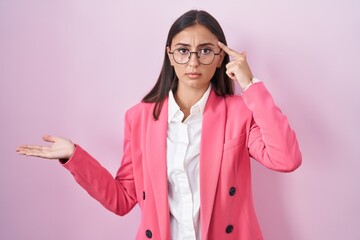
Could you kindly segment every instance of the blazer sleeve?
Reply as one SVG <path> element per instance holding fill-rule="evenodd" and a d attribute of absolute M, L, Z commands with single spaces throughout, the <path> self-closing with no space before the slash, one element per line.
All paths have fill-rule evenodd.
<path fill-rule="evenodd" d="M 301 166 L 302 158 L 295 132 L 294 132 L 290 126 L 287 118 L 275 104 L 271 95 L 262 82 L 254 84 L 242 94 L 243 99 L 248 108 L 252 111 L 253 117 L 249 132 L 248 145 L 250 156 L 255 159 L 268 168 L 278 171 L 285 172 L 290 172 Z"/>
<path fill-rule="evenodd" d="M 124 215 L 130 211 L 134 207 L 137 202 L 132 165 L 131 153 L 130 132 L 131 132 L 128 114 L 126 114 L 122 163 L 115 178 L 95 159 L 77 144 L 73 155 L 63 166 L 71 172 L 77 182 L 94 198 L 109 210 L 119 215 Z"/>

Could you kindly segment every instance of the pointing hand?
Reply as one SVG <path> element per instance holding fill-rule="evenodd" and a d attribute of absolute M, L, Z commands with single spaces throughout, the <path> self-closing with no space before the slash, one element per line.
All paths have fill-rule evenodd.
<path fill-rule="evenodd" d="M 218 46 L 226 53 L 230 56 L 231 60 L 226 66 L 226 70 L 227 69 L 226 73 L 232 80 L 236 80 L 239 84 L 242 89 L 244 89 L 251 83 L 253 76 L 249 66 L 246 59 L 246 52 L 244 51 L 240 53 L 237 52 L 231 49 L 224 44 L 220 42 L 218 42 Z"/>

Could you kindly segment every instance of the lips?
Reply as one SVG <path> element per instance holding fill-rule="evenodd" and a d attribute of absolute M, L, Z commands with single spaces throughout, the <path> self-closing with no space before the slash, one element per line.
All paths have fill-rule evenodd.
<path fill-rule="evenodd" d="M 186 76 L 190 78 L 191 79 L 195 79 L 200 77 L 202 75 L 200 73 L 196 72 L 189 72 L 191 73 L 186 73 Z"/>

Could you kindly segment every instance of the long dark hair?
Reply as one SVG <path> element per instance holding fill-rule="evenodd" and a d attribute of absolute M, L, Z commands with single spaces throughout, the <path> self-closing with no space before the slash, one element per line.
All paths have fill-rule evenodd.
<path fill-rule="evenodd" d="M 211 15 L 205 11 L 191 10 L 182 15 L 174 22 L 169 31 L 166 43 L 163 65 L 157 81 L 155 85 L 149 93 L 143 98 L 142 102 L 147 102 L 156 103 L 153 112 L 153 116 L 155 120 L 158 120 L 162 107 L 164 101 L 168 95 L 170 90 L 176 92 L 178 84 L 178 78 L 175 73 L 174 69 L 171 65 L 166 51 L 166 47 L 170 46 L 175 35 L 188 27 L 198 24 L 205 26 L 210 31 L 223 43 L 227 44 L 222 28 L 216 19 Z M 226 54 L 223 60 L 221 67 L 217 69 L 211 80 L 212 88 L 217 95 L 221 96 L 234 94 L 234 87 L 233 82 L 226 74 L 226 65 L 229 61 L 229 56 Z"/>

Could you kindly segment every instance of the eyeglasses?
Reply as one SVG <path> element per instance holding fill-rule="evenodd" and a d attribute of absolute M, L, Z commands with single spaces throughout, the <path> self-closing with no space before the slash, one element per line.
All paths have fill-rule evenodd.
<path fill-rule="evenodd" d="M 205 65 L 209 65 L 213 63 L 215 56 L 220 55 L 220 54 L 222 50 L 221 49 L 219 53 L 215 53 L 213 50 L 206 48 L 202 49 L 196 52 L 192 52 L 185 48 L 178 48 L 172 52 L 168 52 L 173 55 L 173 58 L 176 63 L 181 64 L 186 64 L 190 61 L 191 55 L 192 54 L 196 54 L 197 58 L 201 64 Z"/>

